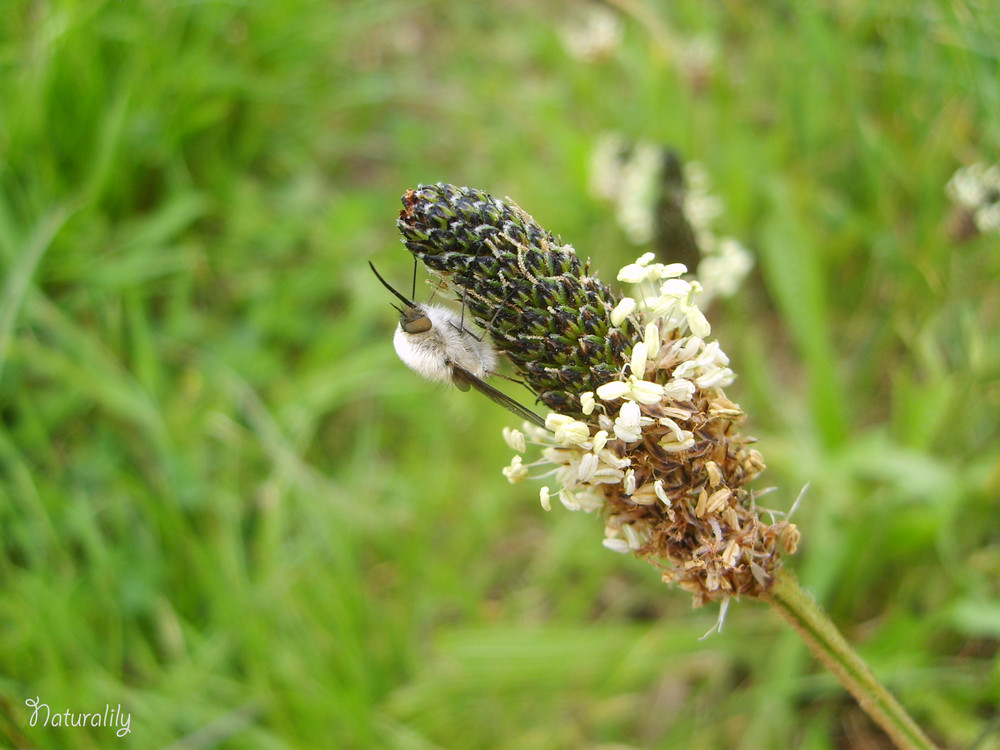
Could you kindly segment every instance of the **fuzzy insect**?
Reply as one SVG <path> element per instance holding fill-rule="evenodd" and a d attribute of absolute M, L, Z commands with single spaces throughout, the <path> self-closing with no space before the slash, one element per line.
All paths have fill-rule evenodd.
<path fill-rule="evenodd" d="M 430 381 L 450 383 L 465 392 L 473 388 L 520 417 L 542 427 L 546 424 L 541 417 L 520 404 L 509 396 L 485 382 L 485 378 L 495 373 L 498 360 L 497 353 L 485 336 L 479 338 L 465 326 L 462 316 L 449 308 L 431 304 L 419 305 L 408 299 L 394 288 L 378 273 L 373 264 L 369 263 L 376 277 L 404 306 L 392 305 L 401 313 L 393 341 L 397 356 L 412 370 Z"/>

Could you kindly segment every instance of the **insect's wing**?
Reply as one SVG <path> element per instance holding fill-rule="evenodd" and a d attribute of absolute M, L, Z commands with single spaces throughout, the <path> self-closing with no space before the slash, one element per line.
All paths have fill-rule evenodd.
<path fill-rule="evenodd" d="M 467 390 L 472 387 L 492 400 L 523 419 L 541 427 L 545 427 L 545 420 L 519 403 L 509 396 L 483 381 L 467 370 L 452 363 L 453 382 L 460 390 Z"/>
<path fill-rule="evenodd" d="M 474 380 L 485 385 L 486 384 L 470 372 L 459 366 L 451 362 L 450 366 L 452 370 L 452 384 L 459 390 L 465 392 L 469 391 Z M 492 388 L 490 385 L 486 387 Z"/>

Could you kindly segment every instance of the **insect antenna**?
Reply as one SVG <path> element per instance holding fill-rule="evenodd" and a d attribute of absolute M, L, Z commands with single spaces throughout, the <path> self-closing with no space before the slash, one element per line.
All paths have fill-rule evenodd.
<path fill-rule="evenodd" d="M 418 306 L 415 303 L 405 297 L 388 283 L 379 273 L 371 261 L 368 262 L 373 272 L 382 285 L 386 288 L 409 308 L 414 308 Z M 403 311 L 396 308 L 398 310 L 402 313 Z M 414 285 L 415 283 L 415 275 L 414 277 Z"/>

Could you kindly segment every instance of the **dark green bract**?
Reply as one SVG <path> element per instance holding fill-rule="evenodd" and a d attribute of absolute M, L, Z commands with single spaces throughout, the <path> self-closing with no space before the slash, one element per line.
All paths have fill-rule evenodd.
<path fill-rule="evenodd" d="M 519 375 L 545 405 L 561 413 L 581 417 L 579 395 L 617 377 L 637 332 L 628 320 L 616 328 L 609 317 L 620 298 L 586 270 L 570 245 L 564 245 L 520 208 L 475 189 L 440 183 L 407 191 L 402 198 L 404 207 L 397 222 L 407 248 L 466 302 L 468 312 L 491 337 L 498 351 L 509 358 Z"/>

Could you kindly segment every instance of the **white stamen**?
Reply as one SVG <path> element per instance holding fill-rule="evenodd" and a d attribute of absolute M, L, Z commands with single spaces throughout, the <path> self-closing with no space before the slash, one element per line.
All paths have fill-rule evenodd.
<path fill-rule="evenodd" d="M 503 427 L 503 437 L 508 446 L 519 453 L 524 453 L 526 449 L 526 443 L 524 434 L 521 431 L 507 427 Z"/>
<path fill-rule="evenodd" d="M 634 377 L 640 380 L 644 379 L 647 357 L 647 349 L 644 342 L 639 342 L 634 345 L 630 363 L 631 372 Z"/>
<path fill-rule="evenodd" d="M 625 296 L 621 299 L 610 314 L 610 319 L 613 325 L 617 327 L 621 325 L 629 315 L 633 313 L 638 305 L 634 298 Z"/>
<path fill-rule="evenodd" d="M 513 456 L 511 463 L 508 467 L 504 467 L 502 471 L 503 475 L 507 478 L 510 483 L 518 483 L 528 476 L 528 468 L 522 465 L 522 460 L 520 456 Z"/>

